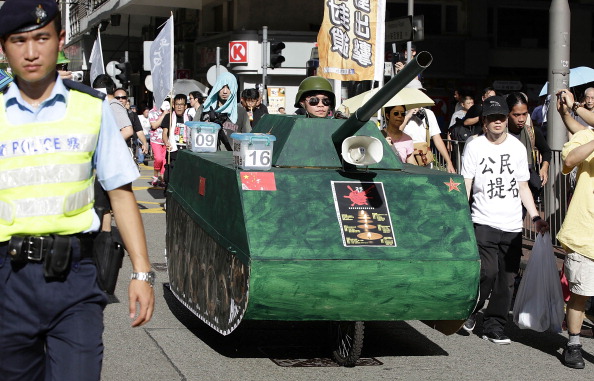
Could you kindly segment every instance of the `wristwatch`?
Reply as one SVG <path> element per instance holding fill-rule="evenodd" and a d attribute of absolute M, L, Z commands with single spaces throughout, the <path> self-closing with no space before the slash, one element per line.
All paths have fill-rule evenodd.
<path fill-rule="evenodd" d="M 582 104 L 578 102 L 574 102 L 573 107 L 572 105 L 572 110 L 575 114 L 576 113 L 578 108 L 583 106 Z"/>
<path fill-rule="evenodd" d="M 152 287 L 154 286 L 156 275 L 154 271 L 150 271 L 148 272 L 132 272 L 131 277 L 132 280 L 136 279 L 139 280 L 146 281 Z"/>

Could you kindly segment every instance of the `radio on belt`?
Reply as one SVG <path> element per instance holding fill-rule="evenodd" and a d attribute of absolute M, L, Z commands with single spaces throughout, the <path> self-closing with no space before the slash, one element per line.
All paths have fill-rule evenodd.
<path fill-rule="evenodd" d="M 276 141 L 276 137 L 272 135 L 261 133 L 234 133 L 230 135 L 233 140 L 233 148 L 234 164 L 241 169 L 250 170 L 270 170 L 272 159 L 274 141 Z"/>
<path fill-rule="evenodd" d="M 190 121 L 183 123 L 191 129 L 190 142 L 190 149 L 194 152 L 216 152 L 217 148 L 218 132 L 220 128 L 219 124 L 207 122 Z"/>

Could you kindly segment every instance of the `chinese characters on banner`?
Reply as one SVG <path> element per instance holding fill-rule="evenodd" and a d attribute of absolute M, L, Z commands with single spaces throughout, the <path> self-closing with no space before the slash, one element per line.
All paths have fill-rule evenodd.
<path fill-rule="evenodd" d="M 268 95 L 268 109 L 270 114 L 279 114 L 278 109 L 281 107 L 286 108 L 285 101 L 285 87 L 267 87 Z"/>
<path fill-rule="evenodd" d="M 318 74 L 326 78 L 344 80 L 380 80 L 383 75 L 384 41 L 385 0 L 324 0 L 324 19 L 318 35 L 319 66 Z"/>
<path fill-rule="evenodd" d="M 156 105 L 161 105 L 173 87 L 173 77 L 174 67 L 173 63 L 174 29 L 174 21 L 172 15 L 165 24 L 161 31 L 151 45 L 150 51 L 151 67 L 151 72 L 153 83 L 153 93 Z"/>

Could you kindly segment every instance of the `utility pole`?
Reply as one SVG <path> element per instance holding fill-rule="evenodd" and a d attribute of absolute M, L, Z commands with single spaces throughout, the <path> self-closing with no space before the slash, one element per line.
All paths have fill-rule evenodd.
<path fill-rule="evenodd" d="M 267 106 L 266 81 L 267 74 L 268 58 L 268 31 L 267 26 L 262 26 L 262 45 L 261 43 L 262 52 L 262 103 Z"/>
<path fill-rule="evenodd" d="M 561 117 L 556 109 L 556 93 L 560 90 L 565 88 L 569 89 L 570 65 L 570 8 L 567 0 L 552 0 L 549 12 L 549 50 L 548 83 L 549 106 L 547 112 L 547 140 L 552 150 L 561 150 L 567 139 L 567 132 Z M 545 200 L 545 216 L 551 224 L 561 225 L 560 209 L 564 208 L 565 200 L 561 200 L 560 191 L 556 196 L 554 190 L 565 189 L 557 183 L 566 180 L 562 177 L 556 176 L 561 173 L 562 167 L 560 162 L 552 161 L 549 168 L 549 180 L 545 186 L 548 196 Z"/>

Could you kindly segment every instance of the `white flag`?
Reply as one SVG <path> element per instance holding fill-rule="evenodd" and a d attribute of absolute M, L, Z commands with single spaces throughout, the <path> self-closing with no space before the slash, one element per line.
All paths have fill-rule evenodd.
<path fill-rule="evenodd" d="M 95 41 L 91 53 L 89 63 L 91 64 L 90 73 L 90 77 L 91 85 L 97 76 L 101 74 L 105 74 L 104 63 L 102 53 L 101 43 L 100 32 L 98 31 L 97 39 Z"/>
<path fill-rule="evenodd" d="M 151 73 L 153 84 L 153 93 L 156 105 L 161 105 L 173 87 L 173 57 L 174 37 L 173 33 L 174 29 L 174 25 L 173 16 L 171 16 L 164 26 L 161 31 L 151 45 L 150 51 L 151 67 Z"/>

